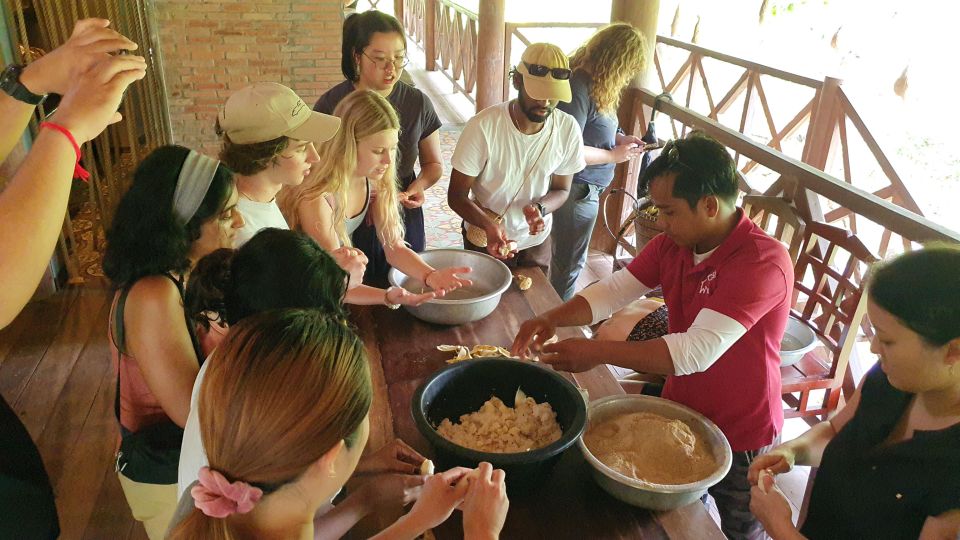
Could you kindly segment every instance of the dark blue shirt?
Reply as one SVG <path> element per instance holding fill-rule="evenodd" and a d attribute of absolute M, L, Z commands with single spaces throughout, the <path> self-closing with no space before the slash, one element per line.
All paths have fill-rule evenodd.
<path fill-rule="evenodd" d="M 570 80 L 572 99 L 570 103 L 559 102 L 557 108 L 573 116 L 580 126 L 582 132 L 584 145 L 609 150 L 615 146 L 618 127 L 618 121 L 615 115 L 607 115 L 601 114 L 590 95 L 590 89 L 592 85 L 591 75 L 581 69 L 576 69 L 573 73 Z M 605 187 L 611 183 L 614 175 L 615 163 L 606 163 L 587 166 L 573 177 L 573 181 Z"/>

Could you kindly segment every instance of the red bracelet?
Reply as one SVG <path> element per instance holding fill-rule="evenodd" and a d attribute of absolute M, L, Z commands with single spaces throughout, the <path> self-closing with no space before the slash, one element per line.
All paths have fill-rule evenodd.
<path fill-rule="evenodd" d="M 73 135 L 68 129 L 58 124 L 51 122 L 42 122 L 39 127 L 42 128 L 50 128 L 63 134 L 70 142 L 73 146 L 76 154 L 76 162 L 74 172 L 74 178 L 79 178 L 85 182 L 89 181 L 90 174 L 79 164 L 82 156 L 80 147 Z"/>

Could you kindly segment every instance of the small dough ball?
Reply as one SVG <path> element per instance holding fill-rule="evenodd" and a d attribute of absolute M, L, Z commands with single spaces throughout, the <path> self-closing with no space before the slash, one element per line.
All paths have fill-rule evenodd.
<path fill-rule="evenodd" d="M 431 459 L 427 459 L 422 462 L 420 469 L 420 475 L 433 475 L 435 470 L 434 464 Z"/>
<path fill-rule="evenodd" d="M 528 276 L 522 274 L 518 274 L 515 276 L 517 280 L 518 288 L 523 291 L 528 290 L 532 285 L 532 279 Z"/>

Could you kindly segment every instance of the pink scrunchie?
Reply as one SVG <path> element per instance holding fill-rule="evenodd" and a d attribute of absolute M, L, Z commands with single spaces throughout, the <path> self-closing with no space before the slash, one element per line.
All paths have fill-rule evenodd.
<path fill-rule="evenodd" d="M 199 483 L 190 490 L 195 503 L 195 507 L 201 510 L 205 515 L 216 518 L 223 518 L 236 513 L 244 514 L 252 510 L 254 506 L 263 496 L 262 490 L 242 481 L 238 481 L 231 483 L 220 473 L 205 466 L 199 471 Z"/>

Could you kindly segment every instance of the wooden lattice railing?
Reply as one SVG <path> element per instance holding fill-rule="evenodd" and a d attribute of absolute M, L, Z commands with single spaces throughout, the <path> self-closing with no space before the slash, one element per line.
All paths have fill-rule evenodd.
<path fill-rule="evenodd" d="M 762 144 L 823 170 L 833 172 L 836 163 L 844 180 L 851 185 L 877 184 L 867 171 L 877 168 L 884 178 L 880 189 L 871 189 L 872 194 L 922 216 L 922 212 L 843 89 L 839 80 L 828 77 L 821 81 L 724 54 L 671 38 L 658 36 L 655 65 L 662 91 L 672 94 L 675 101 Z M 869 237 L 871 227 L 860 222 L 856 213 L 832 201 L 813 198 L 811 210 L 817 219 L 840 224 L 858 233 L 866 232 Z M 737 151 L 736 156 L 740 170 L 757 191 L 773 194 L 782 189 L 773 170 Z M 851 136 L 858 137 L 867 147 L 873 159 L 856 163 L 851 160 Z M 883 230 L 875 247 L 882 258 L 891 249 L 892 231 Z M 683 136 L 689 128 L 674 120 L 669 123 L 674 137 Z M 910 242 L 904 240 L 903 249 L 910 249 Z"/>
<path fill-rule="evenodd" d="M 472 103 L 476 103 L 477 65 L 477 38 L 478 14 L 463 7 L 450 0 L 405 0 L 403 19 L 406 31 L 425 52 L 428 71 L 437 68 L 451 81 L 455 89 L 468 98 Z"/>

